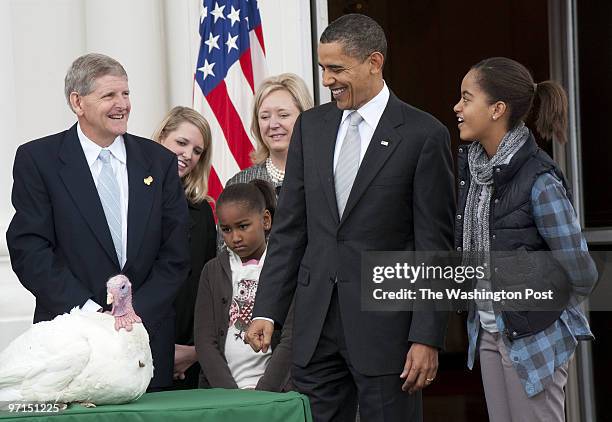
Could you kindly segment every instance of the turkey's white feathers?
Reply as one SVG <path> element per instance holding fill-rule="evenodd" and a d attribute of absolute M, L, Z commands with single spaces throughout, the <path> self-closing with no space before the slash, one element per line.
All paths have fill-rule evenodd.
<path fill-rule="evenodd" d="M 153 367 L 148 335 L 142 324 L 134 324 L 131 332 L 122 329 L 118 333 L 114 327 L 115 318 L 108 314 L 84 312 L 76 308 L 68 314 L 60 315 L 53 320 L 35 324 L 26 332 L 13 341 L 0 355 L 0 401 L 8 402 L 21 401 L 90 402 L 98 404 L 125 403 L 136 399 L 144 393 L 153 375 Z"/>

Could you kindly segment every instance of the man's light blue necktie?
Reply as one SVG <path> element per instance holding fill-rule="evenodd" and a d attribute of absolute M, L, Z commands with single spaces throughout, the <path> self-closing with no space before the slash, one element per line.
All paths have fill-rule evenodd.
<path fill-rule="evenodd" d="M 110 161 L 110 151 L 102 149 L 100 153 L 98 159 L 102 162 L 102 166 L 100 174 L 98 178 L 98 184 L 97 189 L 111 234 L 120 267 L 122 262 L 122 233 L 120 191 L 119 185 L 113 171 Z"/>

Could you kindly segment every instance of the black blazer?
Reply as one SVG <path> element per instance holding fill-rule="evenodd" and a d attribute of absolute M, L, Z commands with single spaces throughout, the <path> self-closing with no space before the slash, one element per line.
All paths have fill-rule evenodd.
<path fill-rule="evenodd" d="M 432 116 L 402 102 L 392 94 L 373 136 L 359 169 L 342 218 L 338 215 L 332 167 L 335 143 L 342 113 L 333 102 L 302 113 L 296 122 L 288 154 L 287 168 L 259 286 L 253 315 L 271 318 L 282 325 L 295 291 L 293 362 L 301 367 L 307 365 L 316 347 L 336 280 L 340 308 L 348 351 L 352 365 L 363 375 L 397 374 L 402 371 L 407 351 L 413 341 L 442 348 L 448 314 L 429 312 L 361 312 L 360 291 L 360 253 L 369 250 L 451 250 L 454 207 L 453 177 L 449 135 L 446 128 Z"/>
<path fill-rule="evenodd" d="M 176 327 L 175 344 L 194 346 L 194 311 L 200 275 L 205 264 L 216 255 L 216 244 L 217 232 L 211 207 L 207 201 L 192 203 L 188 201 L 190 220 L 189 241 L 191 257 L 191 266 L 189 275 L 179 291 L 175 301 L 176 319 Z M 198 388 L 200 370 L 200 366 L 197 361 L 186 371 L 184 380 L 174 380 L 173 389 L 189 389 Z"/>
<path fill-rule="evenodd" d="M 106 280 L 122 271 L 132 282 L 134 309 L 143 321 L 149 333 L 155 368 L 151 387 L 168 386 L 172 381 L 174 345 L 174 313 L 172 305 L 177 291 L 188 274 L 189 256 L 187 235 L 188 217 L 186 200 L 176 169 L 176 157 L 164 147 L 152 141 L 129 134 L 124 135 L 127 157 L 129 192 L 127 259 L 124 269 L 120 269 L 110 233 L 99 197 L 83 151 L 80 145 L 75 124 L 69 130 L 21 145 L 17 150 L 13 172 L 14 181 L 12 200 L 16 212 L 6 234 L 13 269 L 21 282 L 36 298 L 34 322 L 49 320 L 91 299 L 106 308 Z"/>
<path fill-rule="evenodd" d="M 200 277 L 204 265 L 216 255 L 216 242 L 217 232 L 212 210 L 208 202 L 204 201 L 199 203 L 188 203 L 190 220 L 189 241 L 191 260 L 190 271 L 186 281 L 181 287 L 175 300 L 176 318 L 176 344 L 194 345 L 193 334 L 193 326 L 194 310 Z"/>

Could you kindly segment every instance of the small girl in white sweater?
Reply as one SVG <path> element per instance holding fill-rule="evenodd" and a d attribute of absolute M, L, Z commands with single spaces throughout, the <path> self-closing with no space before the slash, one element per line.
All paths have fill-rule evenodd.
<path fill-rule="evenodd" d="M 228 186 L 219 197 L 216 208 L 220 228 L 227 248 L 205 266 L 201 276 L 195 312 L 195 344 L 203 374 L 200 387 L 259 389 L 273 391 L 284 391 L 289 389 L 291 322 L 286 323 L 282 330 L 277 330 L 271 349 L 266 353 L 255 353 L 244 340 L 251 318 L 259 277 L 265 259 L 266 245 L 266 236 L 271 227 L 276 197 L 270 184 L 261 180 L 255 180 L 248 184 L 242 183 Z"/>

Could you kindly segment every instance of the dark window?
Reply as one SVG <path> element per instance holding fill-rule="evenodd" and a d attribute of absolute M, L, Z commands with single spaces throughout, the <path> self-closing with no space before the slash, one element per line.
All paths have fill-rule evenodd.
<path fill-rule="evenodd" d="M 612 153 L 612 2 L 604 1 L 577 1 L 580 106 L 581 156 L 585 227 L 601 227 L 612 226 Z"/>

